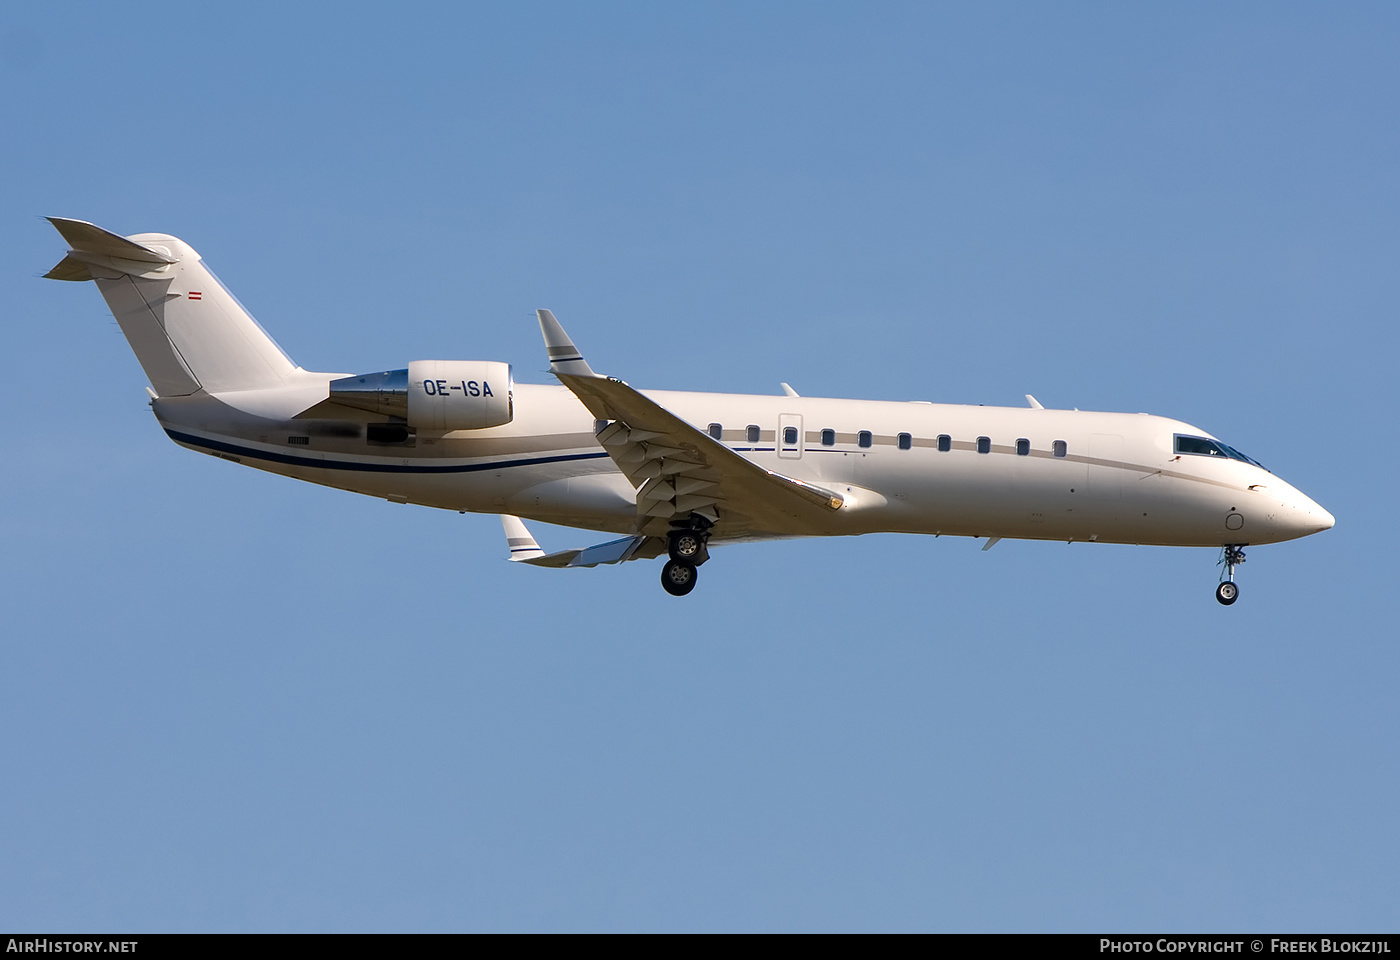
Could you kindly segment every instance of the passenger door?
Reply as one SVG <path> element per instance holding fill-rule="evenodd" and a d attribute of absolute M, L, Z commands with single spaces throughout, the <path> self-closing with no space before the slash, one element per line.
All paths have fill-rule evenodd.
<path fill-rule="evenodd" d="M 801 415 L 789 414 L 781 414 L 779 420 L 779 426 L 777 438 L 777 454 L 779 458 L 788 459 L 800 459 L 803 451 L 804 441 Z"/>

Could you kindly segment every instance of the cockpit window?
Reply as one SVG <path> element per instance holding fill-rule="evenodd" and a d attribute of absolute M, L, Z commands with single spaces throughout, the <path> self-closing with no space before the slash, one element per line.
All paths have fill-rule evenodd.
<path fill-rule="evenodd" d="M 1187 454 L 1228 457 L 1217 442 L 1204 438 L 1176 435 L 1175 440 L 1175 451 L 1179 454 Z"/>
<path fill-rule="evenodd" d="M 1201 455 L 1232 459 L 1266 469 L 1258 462 L 1230 446 L 1215 440 L 1199 437 L 1175 435 L 1175 453 L 1182 454 Z"/>
<path fill-rule="evenodd" d="M 1257 466 L 1262 469 L 1266 469 L 1257 461 L 1234 448 L 1228 445 L 1221 443 L 1220 445 L 1231 458 Z"/>

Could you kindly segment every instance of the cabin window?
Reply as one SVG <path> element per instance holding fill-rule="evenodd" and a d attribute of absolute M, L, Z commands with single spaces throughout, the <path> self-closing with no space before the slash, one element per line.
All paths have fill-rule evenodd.
<path fill-rule="evenodd" d="M 941 452 L 949 452 L 951 449 L 951 445 L 952 441 L 950 436 L 945 434 L 937 436 L 937 449 Z"/>
<path fill-rule="evenodd" d="M 912 448 L 912 435 L 908 433 L 899 433 L 897 440 L 897 445 L 899 450 L 908 450 Z"/>
<path fill-rule="evenodd" d="M 1027 456 L 1030 452 L 1030 441 L 1025 438 L 1017 439 L 1016 446 L 1016 454 L 1022 456 Z"/>
<path fill-rule="evenodd" d="M 758 425 L 751 424 L 746 427 L 746 440 L 750 443 L 758 443 L 760 439 L 760 429 Z"/>
<path fill-rule="evenodd" d="M 717 423 L 710 423 L 708 427 L 709 436 L 717 440 L 722 439 L 723 429 L 721 424 Z"/>
<path fill-rule="evenodd" d="M 784 428 L 783 433 L 783 443 L 788 446 L 795 446 L 798 442 L 798 429 L 794 426 L 789 426 Z"/>
<path fill-rule="evenodd" d="M 1055 458 L 1064 458 L 1067 454 L 1067 443 L 1063 440 L 1055 440 L 1052 444 L 1052 453 Z"/>
<path fill-rule="evenodd" d="M 991 452 L 991 443 L 990 438 L 984 436 L 977 438 L 976 445 L 977 452 L 980 454 L 987 454 Z"/>
<path fill-rule="evenodd" d="M 835 443 L 835 431 L 832 429 L 823 429 L 821 432 L 821 444 L 825 446 L 833 446 Z"/>
<path fill-rule="evenodd" d="M 858 446 L 862 448 L 870 448 L 873 444 L 873 434 L 869 431 L 860 431 L 858 435 Z"/>

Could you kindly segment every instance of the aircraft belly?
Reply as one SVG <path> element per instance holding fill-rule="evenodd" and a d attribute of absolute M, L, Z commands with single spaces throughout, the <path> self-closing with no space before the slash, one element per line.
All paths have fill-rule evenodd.
<path fill-rule="evenodd" d="M 1235 495 L 1195 483 L 1162 477 L 1160 472 L 1123 463 L 1120 446 L 1115 467 L 1109 463 L 1113 441 L 1098 446 L 1100 463 L 965 452 L 931 453 L 900 458 L 889 455 L 865 463 L 857 475 L 887 496 L 879 514 L 863 518 L 862 526 L 877 526 L 889 531 L 957 536 L 1212 546 L 1229 541 L 1224 525 L 1228 509 L 1214 500 Z"/>
<path fill-rule="evenodd" d="M 502 512 L 517 516 L 570 526 L 624 533 L 631 532 L 638 519 L 635 492 L 628 481 L 618 472 L 553 479 L 527 487 L 507 497 Z"/>

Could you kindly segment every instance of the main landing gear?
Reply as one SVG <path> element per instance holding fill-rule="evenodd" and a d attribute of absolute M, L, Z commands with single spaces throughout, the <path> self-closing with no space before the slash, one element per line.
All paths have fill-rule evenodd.
<path fill-rule="evenodd" d="M 684 596 L 693 590 L 698 576 L 697 568 L 707 560 L 708 522 L 701 518 L 693 517 L 689 527 L 672 530 L 668 537 L 668 560 L 662 569 L 661 580 L 663 588 L 672 596 Z"/>
<path fill-rule="evenodd" d="M 1235 566 L 1245 563 L 1244 545 L 1224 545 L 1221 563 L 1223 567 L 1221 581 L 1216 590 L 1216 599 L 1223 605 L 1231 605 L 1238 599 L 1239 589 L 1234 580 Z"/>

